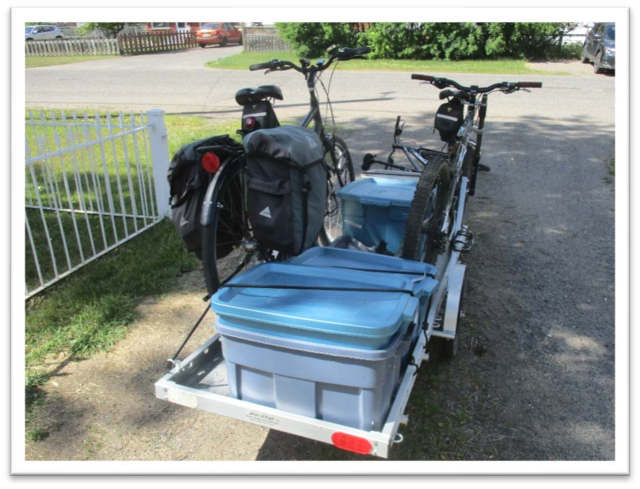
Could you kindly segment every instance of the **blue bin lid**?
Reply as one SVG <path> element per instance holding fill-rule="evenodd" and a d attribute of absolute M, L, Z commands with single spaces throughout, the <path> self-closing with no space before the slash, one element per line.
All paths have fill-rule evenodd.
<path fill-rule="evenodd" d="M 435 275 L 437 270 L 433 265 L 417 261 L 358 250 L 316 246 L 289 260 L 293 264 L 366 270 L 378 270 L 382 272 L 393 272 L 401 274 L 424 275 Z"/>
<path fill-rule="evenodd" d="M 340 198 L 360 202 L 360 203 L 385 207 L 391 206 L 410 207 L 415 191 L 417 180 L 405 178 L 379 177 L 370 177 L 360 179 L 350 183 L 339 189 L 337 193 Z"/>
<path fill-rule="evenodd" d="M 269 331 L 271 335 L 303 339 L 325 343 L 366 348 L 380 348 L 385 346 L 398 331 L 412 321 L 419 305 L 419 298 L 431 292 L 436 283 L 433 279 L 420 276 L 367 272 L 336 268 L 299 265 L 288 263 L 267 263 L 256 267 L 236 277 L 228 283 L 259 285 L 285 285 L 354 288 L 406 289 L 414 291 L 414 295 L 401 292 L 374 292 L 264 288 L 223 287 L 213 295 L 210 306 L 221 318 L 235 326 L 250 330 Z"/>

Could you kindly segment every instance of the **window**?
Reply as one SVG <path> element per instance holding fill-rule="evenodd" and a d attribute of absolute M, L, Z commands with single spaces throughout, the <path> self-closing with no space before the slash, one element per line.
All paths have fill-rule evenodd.
<path fill-rule="evenodd" d="M 615 24 L 608 24 L 605 26 L 604 33 L 604 37 L 609 40 L 615 40 Z"/>
<path fill-rule="evenodd" d="M 170 23 L 153 23 L 152 21 L 151 25 L 151 29 L 154 30 L 169 30 L 170 28 Z"/>

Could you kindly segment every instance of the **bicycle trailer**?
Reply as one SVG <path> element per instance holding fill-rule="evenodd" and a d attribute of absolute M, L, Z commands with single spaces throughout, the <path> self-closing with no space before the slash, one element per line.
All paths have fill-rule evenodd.
<path fill-rule="evenodd" d="M 401 442 L 400 425 L 408 422 L 405 411 L 420 365 L 430 357 L 425 348 L 434 336 L 455 339 L 465 267 L 459 260 L 460 251 L 449 249 L 441 273 L 431 264 L 368 252 L 327 247 L 315 247 L 286 262 L 259 265 L 235 277 L 212 297 L 211 307 L 217 313 L 213 337 L 155 383 L 155 397 L 184 406 L 203 410 L 331 444 L 344 450 L 386 458 L 392 445 Z M 458 208 L 463 211 L 466 199 L 458 201 Z"/>

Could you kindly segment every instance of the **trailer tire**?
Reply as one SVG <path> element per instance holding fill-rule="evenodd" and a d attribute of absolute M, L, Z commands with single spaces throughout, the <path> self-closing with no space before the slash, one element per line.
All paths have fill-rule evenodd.
<path fill-rule="evenodd" d="M 401 257 L 429 263 L 434 263 L 440 251 L 441 228 L 444 218 L 444 213 L 451 189 L 451 172 L 449 168 L 448 161 L 445 156 L 436 156 L 424 169 L 419 179 L 409 211 L 404 236 Z"/>

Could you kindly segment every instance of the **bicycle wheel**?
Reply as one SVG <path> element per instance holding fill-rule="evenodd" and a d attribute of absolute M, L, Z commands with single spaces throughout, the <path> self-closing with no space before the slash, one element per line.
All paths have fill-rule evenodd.
<path fill-rule="evenodd" d="M 337 190 L 348 183 L 353 181 L 355 177 L 354 170 L 350 154 L 346 144 L 341 138 L 333 136 L 331 151 L 325 155 L 325 160 L 329 173 L 328 178 L 327 201 L 327 207 L 324 220 L 323 228 L 320 233 L 319 238 L 320 243 L 325 246 L 329 244 L 342 234 L 342 216 L 340 203 L 337 194 Z"/>
<path fill-rule="evenodd" d="M 209 294 L 213 293 L 223 284 L 246 266 L 250 257 L 247 244 L 251 239 L 250 229 L 245 210 L 245 201 L 244 160 L 236 160 L 222 170 L 211 182 L 204 198 L 202 213 L 202 259 L 206 283 Z"/>
<path fill-rule="evenodd" d="M 451 186 L 451 174 L 447 159 L 441 155 L 432 160 L 422 173 L 417 184 L 414 196 L 409 210 L 402 248 L 402 258 L 434 263 L 440 251 L 441 245 L 440 240 L 445 211 L 450 194 Z"/>

